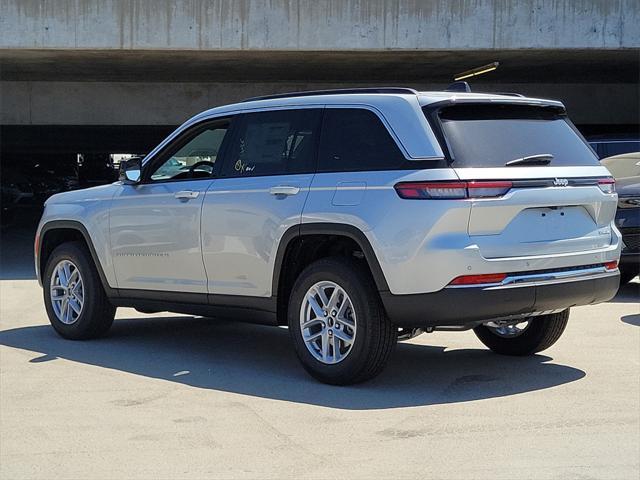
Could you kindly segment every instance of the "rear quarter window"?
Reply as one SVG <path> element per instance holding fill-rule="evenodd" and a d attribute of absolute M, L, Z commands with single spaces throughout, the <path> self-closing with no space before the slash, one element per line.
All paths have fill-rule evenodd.
<path fill-rule="evenodd" d="M 533 155 L 550 154 L 554 157 L 548 166 L 576 166 L 599 165 L 598 158 L 564 113 L 555 108 L 520 105 L 504 105 L 466 104 L 444 107 L 435 112 L 424 109 L 428 116 L 438 122 L 453 167 L 503 167 L 509 161 Z"/>
<path fill-rule="evenodd" d="M 395 170 L 426 168 L 407 160 L 385 126 L 376 114 L 366 109 L 346 108 L 329 108 L 325 110 L 320 145 L 318 171 L 323 172 Z"/>

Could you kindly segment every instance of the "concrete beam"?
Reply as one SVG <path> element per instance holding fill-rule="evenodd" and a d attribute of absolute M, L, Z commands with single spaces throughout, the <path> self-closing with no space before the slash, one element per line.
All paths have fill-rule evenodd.
<path fill-rule="evenodd" d="M 258 82 L 320 83 L 343 82 L 374 82 L 400 85 L 410 82 L 440 83 L 453 81 L 454 74 L 495 61 L 501 62 L 498 70 L 477 78 L 472 82 L 535 83 L 637 83 L 640 70 L 640 49 L 574 49 L 552 50 L 547 49 L 438 51 L 434 50 L 338 51 L 254 51 L 98 50 L 50 50 L 0 49 L 0 80 L 19 81 L 112 81 L 116 82 L 139 81 L 205 83 Z"/>
<path fill-rule="evenodd" d="M 162 49 L 213 50 L 340 50 L 430 49 L 447 50 L 473 49 L 588 48 L 606 49 L 635 48 L 640 46 L 640 3 L 635 0 L 293 0 L 3 0 L 0 4 L 0 48 L 51 49 L 109 49 L 132 50 Z"/>
<path fill-rule="evenodd" d="M 219 105 L 234 102 L 248 97 L 271 93 L 363 85 L 350 83 L 183 83 L 99 82 L 44 82 L 10 81 L 0 83 L 1 124 L 8 125 L 177 125 L 198 112 Z M 596 84 L 521 84 L 484 84 L 477 90 L 488 91 L 512 91 L 534 96 L 559 99 L 565 103 L 574 122 L 582 124 L 603 124 L 618 125 L 639 123 L 640 96 L 636 83 Z M 445 84 L 423 84 L 407 84 L 421 90 L 441 90 Z"/>

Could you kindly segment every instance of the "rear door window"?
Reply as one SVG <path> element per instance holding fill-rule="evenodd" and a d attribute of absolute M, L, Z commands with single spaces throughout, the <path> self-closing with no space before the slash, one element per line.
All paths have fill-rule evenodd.
<path fill-rule="evenodd" d="M 529 156 L 544 154 L 554 155 L 548 166 L 582 166 L 599 164 L 597 157 L 565 115 L 554 108 L 517 105 L 500 105 L 468 104 L 445 107 L 439 110 L 437 115 L 453 167 L 503 167 L 509 161 Z"/>
<path fill-rule="evenodd" d="M 393 170 L 409 168 L 418 168 L 407 160 L 385 126 L 377 115 L 367 109 L 326 108 L 324 116 L 320 146 L 318 171 L 325 172 L 386 170 Z"/>
<path fill-rule="evenodd" d="M 322 109 L 301 109 L 299 110 L 283 110 L 242 114 L 239 120 L 238 126 L 230 145 L 223 169 L 223 177 L 250 177 L 314 172 L 315 146 L 319 132 Z"/>

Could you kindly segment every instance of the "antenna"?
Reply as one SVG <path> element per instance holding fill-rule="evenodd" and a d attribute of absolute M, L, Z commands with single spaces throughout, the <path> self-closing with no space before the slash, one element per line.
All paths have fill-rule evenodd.
<path fill-rule="evenodd" d="M 454 76 L 454 81 L 459 81 L 468 78 L 481 75 L 497 69 L 500 63 L 496 61 L 489 64 L 474 68 L 455 75 Z"/>

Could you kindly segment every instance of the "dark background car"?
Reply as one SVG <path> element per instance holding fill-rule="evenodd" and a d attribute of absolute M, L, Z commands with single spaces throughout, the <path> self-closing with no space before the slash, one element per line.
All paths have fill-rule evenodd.
<path fill-rule="evenodd" d="M 603 136 L 601 137 L 590 137 L 588 141 L 591 146 L 596 152 L 601 160 L 602 159 L 616 155 L 640 151 L 640 138 L 629 136 Z"/>
<path fill-rule="evenodd" d="M 615 222 L 623 237 L 623 248 L 620 262 L 621 280 L 621 284 L 627 283 L 640 273 L 640 176 L 622 178 L 617 180 L 617 189 L 619 197 L 618 206 Z"/>

